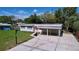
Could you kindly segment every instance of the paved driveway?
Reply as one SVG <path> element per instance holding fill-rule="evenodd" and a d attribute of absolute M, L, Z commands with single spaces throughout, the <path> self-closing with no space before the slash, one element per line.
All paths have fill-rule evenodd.
<path fill-rule="evenodd" d="M 65 34 L 61 37 L 57 36 L 50 36 L 44 35 L 40 35 L 32 39 L 27 42 L 25 42 L 9 50 L 10 51 L 79 51 L 79 44 L 76 40 L 74 36 L 72 34 L 68 34 L 64 33 Z"/>

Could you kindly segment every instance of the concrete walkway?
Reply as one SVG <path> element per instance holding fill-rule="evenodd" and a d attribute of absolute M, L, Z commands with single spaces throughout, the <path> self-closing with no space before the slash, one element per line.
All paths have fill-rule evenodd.
<path fill-rule="evenodd" d="M 9 50 L 10 51 L 79 51 L 79 43 L 77 42 L 75 38 L 72 34 L 68 34 L 64 33 L 64 35 L 62 37 L 54 36 L 40 35 L 32 39 L 27 42 L 25 42 Z"/>

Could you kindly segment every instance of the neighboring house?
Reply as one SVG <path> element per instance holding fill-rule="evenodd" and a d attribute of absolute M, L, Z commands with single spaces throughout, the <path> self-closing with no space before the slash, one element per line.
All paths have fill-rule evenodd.
<path fill-rule="evenodd" d="M 20 31 L 24 31 L 37 32 L 35 31 L 40 32 L 42 31 L 43 32 L 41 33 L 46 32 L 47 36 L 48 35 L 50 31 L 50 33 L 54 32 L 58 32 L 57 33 L 60 37 L 62 29 L 62 24 L 30 24 L 18 23 L 18 25 L 20 29 Z"/>
<path fill-rule="evenodd" d="M 4 23 L 0 23 L 0 30 L 10 30 L 11 28 L 11 24 Z"/>
<path fill-rule="evenodd" d="M 18 24 L 20 31 L 26 31 L 33 32 L 34 28 L 33 29 L 33 24 L 26 24 L 22 23 L 24 24 Z"/>

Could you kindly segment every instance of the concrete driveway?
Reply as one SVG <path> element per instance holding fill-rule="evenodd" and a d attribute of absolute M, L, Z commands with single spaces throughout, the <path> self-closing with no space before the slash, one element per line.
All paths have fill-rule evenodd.
<path fill-rule="evenodd" d="M 79 51 L 79 44 L 76 40 L 74 36 L 72 34 L 68 34 L 64 33 L 65 34 L 61 37 L 57 36 L 50 36 L 44 35 L 40 35 L 32 39 L 27 42 L 25 42 L 9 50 L 10 51 Z"/>

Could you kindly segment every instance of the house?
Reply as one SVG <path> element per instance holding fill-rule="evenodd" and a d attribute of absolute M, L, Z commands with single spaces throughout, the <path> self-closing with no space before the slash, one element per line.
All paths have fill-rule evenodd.
<path fill-rule="evenodd" d="M 0 30 L 10 30 L 11 28 L 11 24 L 4 23 L 0 23 Z"/>
<path fill-rule="evenodd" d="M 62 24 L 30 24 L 18 23 L 18 25 L 20 29 L 20 31 L 24 31 L 35 32 L 39 32 L 46 33 L 48 35 L 53 33 L 54 32 L 58 34 L 60 37 L 62 30 Z"/>
<path fill-rule="evenodd" d="M 34 28 L 33 25 L 35 24 L 27 24 L 21 23 L 17 23 L 20 30 L 21 31 L 26 31 L 33 32 Z"/>

